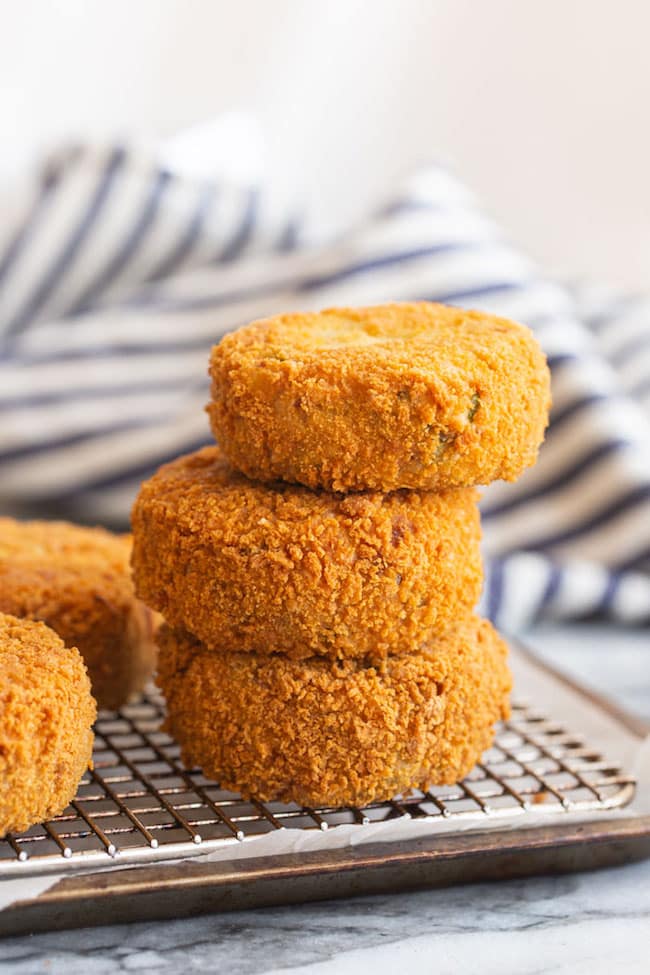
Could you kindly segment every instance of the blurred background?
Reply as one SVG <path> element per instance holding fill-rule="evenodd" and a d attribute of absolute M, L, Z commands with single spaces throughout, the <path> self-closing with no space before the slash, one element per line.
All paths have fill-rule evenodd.
<path fill-rule="evenodd" d="M 159 138 L 233 110 L 256 118 L 258 127 L 241 120 L 235 142 L 248 144 L 261 168 L 272 181 L 276 194 L 301 195 L 307 212 L 323 230 L 351 220 L 407 170 L 426 160 L 449 162 L 511 236 L 551 272 L 575 278 L 599 279 L 630 288 L 645 287 L 650 271 L 650 124 L 649 4 L 642 0 L 332 0 L 238 0 L 111 0 L 5 0 L 0 65 L 1 184 L 6 186 L 42 152 L 67 139 Z"/>
<path fill-rule="evenodd" d="M 259 317 L 295 310 L 407 300 L 441 301 L 521 320 L 535 331 L 551 366 L 554 409 L 539 463 L 514 484 L 491 483 L 482 498 L 485 565 L 484 612 L 513 630 L 540 616 L 571 620 L 597 614 L 636 624 L 650 621 L 650 128 L 647 117 L 650 103 L 650 5 L 644 0 L 297 0 L 112 0 L 0 0 L 5 17 L 0 50 L 0 403 L 0 510 L 24 516 L 56 516 L 125 528 L 139 485 L 163 463 L 212 441 L 205 414 L 208 352 L 224 333 Z"/>

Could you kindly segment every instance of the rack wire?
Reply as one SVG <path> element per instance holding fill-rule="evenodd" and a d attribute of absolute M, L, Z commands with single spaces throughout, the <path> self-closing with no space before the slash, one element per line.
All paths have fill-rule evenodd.
<path fill-rule="evenodd" d="M 493 746 L 466 779 L 454 786 L 443 786 L 359 808 L 306 808 L 277 802 L 261 803 L 221 789 L 198 770 L 183 767 L 178 746 L 160 727 L 165 712 L 163 699 L 154 689 L 117 712 L 101 712 L 96 727 L 94 768 L 84 776 L 76 797 L 60 817 L 0 841 L 0 877 L 75 870 L 121 863 L 142 863 L 195 855 L 287 827 L 324 830 L 344 823 L 363 825 L 406 815 L 414 819 L 449 820 L 526 817 L 532 811 L 567 815 L 623 807 L 634 795 L 634 779 L 590 747 L 586 740 L 522 702 L 514 703 L 510 720 L 499 725 Z"/>

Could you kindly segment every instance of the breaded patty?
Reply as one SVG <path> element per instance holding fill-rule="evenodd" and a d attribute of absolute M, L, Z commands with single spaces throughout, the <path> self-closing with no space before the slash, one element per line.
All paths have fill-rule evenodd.
<path fill-rule="evenodd" d="M 0 837 L 8 832 L 18 832 L 61 813 L 74 796 L 79 782 L 91 760 L 93 740 L 92 725 L 97 714 L 84 662 L 76 649 L 67 648 L 56 634 L 43 624 L 0 614 Z"/>
<path fill-rule="evenodd" d="M 548 420 L 550 378 L 545 358 L 529 328 L 486 314 L 428 303 L 417 303 L 284 315 L 258 321 L 227 335 L 211 354 L 212 400 L 208 407 L 212 429 L 231 464 L 249 476 L 265 481 L 279 479 L 337 491 L 431 489 L 480 485 L 499 479 L 512 481 L 535 462 Z"/>
<path fill-rule="evenodd" d="M 296 661 L 286 657 L 209 651 L 188 635 L 163 626 L 159 634 L 160 658 L 158 682 L 166 697 L 168 709 L 167 728 L 180 744 L 184 763 L 199 766 L 225 788 L 262 800 L 278 800 L 312 806 L 362 805 L 414 789 L 455 782 L 467 774 L 493 740 L 495 722 L 508 715 L 511 680 L 506 661 L 507 648 L 488 621 L 470 618 L 445 640 L 434 643 L 424 652 L 389 657 L 380 663 L 356 659 L 337 661 L 318 658 Z"/>
<path fill-rule="evenodd" d="M 468 488 L 438 493 L 410 491 L 343 496 L 281 483 L 270 485 L 250 481 L 229 466 L 218 447 L 209 447 L 164 466 L 142 489 L 133 509 L 133 567 L 137 594 L 173 626 L 190 631 L 210 648 L 287 654 L 295 659 L 320 654 L 341 657 L 379 656 L 412 651 L 452 625 L 476 604 L 481 588 L 480 529 L 476 491 Z"/>
<path fill-rule="evenodd" d="M 100 528 L 92 529 L 61 522 L 20 522 L 0 517 L 0 612 L 45 622 L 61 637 L 65 644 L 79 649 L 88 668 L 94 694 L 100 707 L 113 708 L 120 706 L 132 693 L 141 689 L 153 670 L 156 655 L 151 611 L 136 599 L 130 574 L 130 536 L 116 536 Z"/>

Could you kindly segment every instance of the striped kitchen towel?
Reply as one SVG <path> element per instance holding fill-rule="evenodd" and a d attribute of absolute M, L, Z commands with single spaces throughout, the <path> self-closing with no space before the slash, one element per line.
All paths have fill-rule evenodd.
<path fill-rule="evenodd" d="M 0 508 L 23 515 L 58 516 L 124 526 L 139 482 L 163 462 L 211 441 L 203 408 L 208 394 L 206 368 L 209 349 L 224 333 L 252 319 L 282 311 L 398 300 L 433 300 L 486 310 L 522 321 L 534 329 L 547 354 L 552 371 L 554 403 L 551 424 L 538 464 L 515 485 L 497 483 L 486 489 L 482 500 L 486 578 L 482 607 L 498 624 L 515 629 L 535 618 L 572 619 L 598 613 L 631 623 L 650 622 L 650 301 L 601 288 L 570 289 L 547 277 L 481 214 L 472 195 L 439 165 L 422 169 L 378 209 L 334 239 L 306 246 L 293 218 L 259 185 L 184 174 L 127 148 L 78 149 L 51 159 L 27 193 L 0 196 L 0 487 Z"/>

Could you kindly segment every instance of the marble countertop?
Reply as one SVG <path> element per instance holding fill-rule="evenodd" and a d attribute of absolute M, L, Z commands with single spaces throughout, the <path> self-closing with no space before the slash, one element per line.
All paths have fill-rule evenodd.
<path fill-rule="evenodd" d="M 111 973 L 223 972 L 234 975 L 280 972 L 347 975 L 391 973 L 401 964 L 439 975 L 468 971 L 499 975 L 541 975 L 545 973 L 648 975 L 650 963 L 650 861 L 596 873 L 530 879 L 210 916 L 173 922 L 144 923 L 46 934 L 0 941 L 0 971 L 9 975 L 101 975 Z M 620 704 L 650 721 L 650 631 L 622 631 L 607 627 L 577 626 L 570 628 L 538 628 L 528 635 L 528 643 L 546 659 L 616 700 Z"/>

